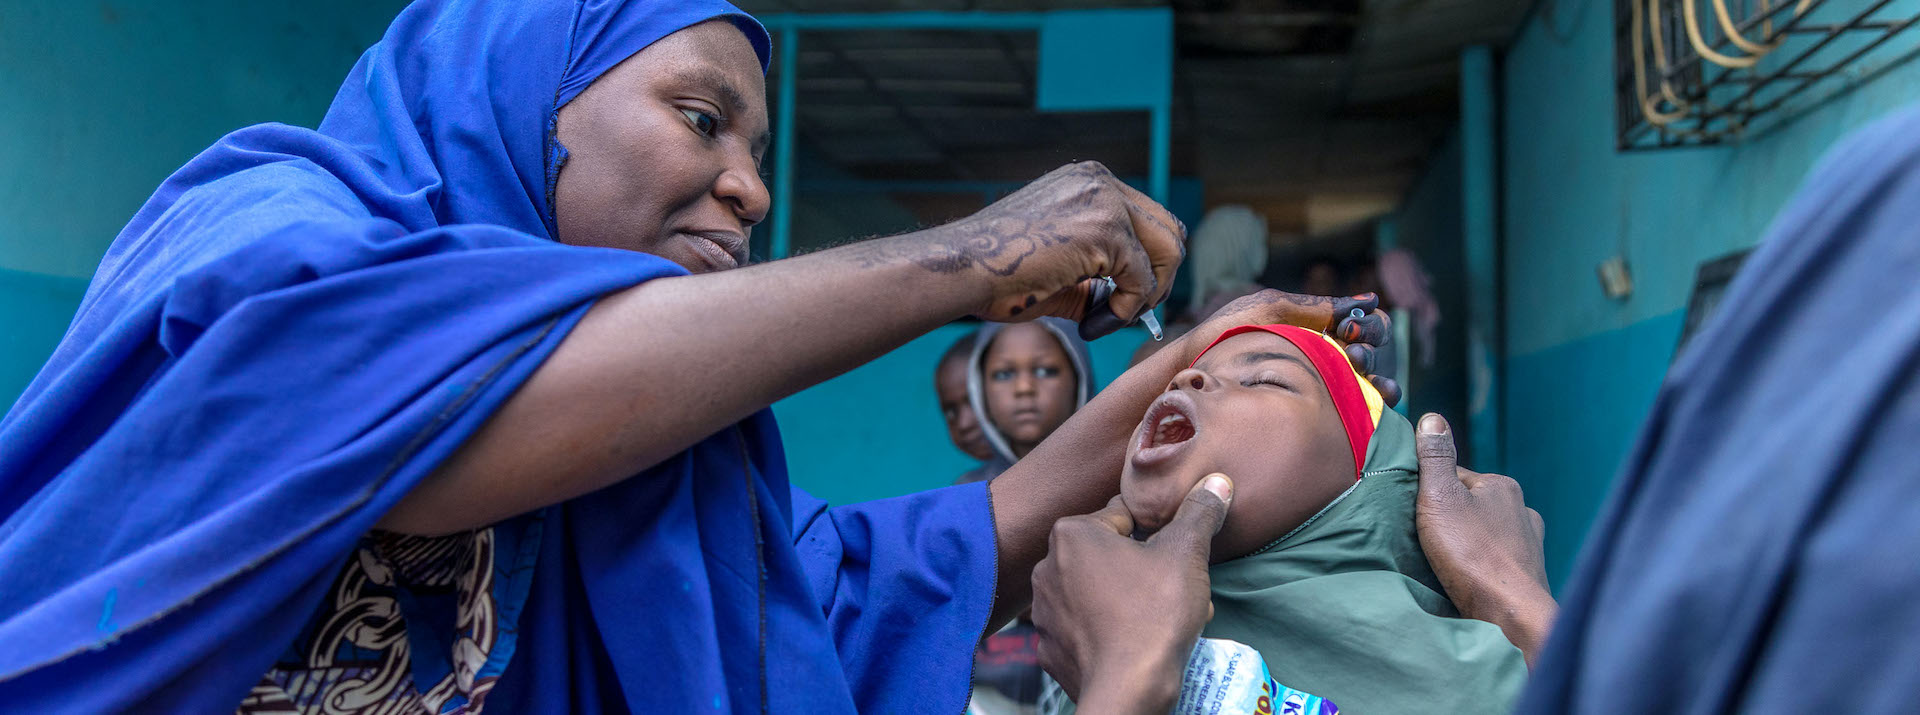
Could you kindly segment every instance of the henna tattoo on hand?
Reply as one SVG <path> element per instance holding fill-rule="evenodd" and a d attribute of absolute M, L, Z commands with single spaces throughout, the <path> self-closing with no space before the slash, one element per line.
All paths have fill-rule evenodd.
<path fill-rule="evenodd" d="M 1088 178 L 1072 200 L 1047 202 L 1039 192 L 1018 191 L 979 214 L 932 230 L 925 240 L 864 242 L 852 258 L 865 269 L 907 261 L 935 273 L 955 273 L 979 268 L 997 277 L 1010 277 L 1019 271 L 1025 260 L 1047 248 L 1064 245 L 1074 240 L 1072 220 L 1077 212 L 1089 210 L 1096 197 L 1104 191 L 1095 178 Z"/>

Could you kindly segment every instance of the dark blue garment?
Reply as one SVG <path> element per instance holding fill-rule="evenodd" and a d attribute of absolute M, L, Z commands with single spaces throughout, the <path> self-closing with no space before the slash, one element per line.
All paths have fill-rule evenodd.
<path fill-rule="evenodd" d="M 1909 109 L 1859 132 L 1827 155 L 1748 261 L 1713 318 L 1673 368 L 1567 589 L 1561 615 L 1520 710 L 1529 713 L 1909 713 L 1920 701 L 1920 569 L 1915 566 L 1920 547 L 1920 109 Z"/>
<path fill-rule="evenodd" d="M 271 124 L 229 134 L 166 181 L 110 247 L 64 340 L 0 427 L 0 709 L 34 712 L 230 711 L 295 638 L 362 534 L 466 438 L 542 363 L 598 296 L 684 271 L 657 256 L 552 243 L 550 188 L 566 154 L 550 137 L 555 110 L 605 71 L 659 38 L 704 19 L 729 17 L 767 60 L 768 38 L 758 24 L 719 0 L 425 0 L 407 8 L 349 75 L 319 131 Z M 830 511 L 789 487 L 772 417 L 766 411 L 621 484 L 514 521 L 516 544 L 540 551 L 523 604 L 508 604 L 500 627 L 517 629 L 516 649 L 488 705 L 506 712 L 651 710 L 958 711 L 965 701 L 970 654 L 992 604 L 994 547 L 984 487 L 960 488 Z"/>

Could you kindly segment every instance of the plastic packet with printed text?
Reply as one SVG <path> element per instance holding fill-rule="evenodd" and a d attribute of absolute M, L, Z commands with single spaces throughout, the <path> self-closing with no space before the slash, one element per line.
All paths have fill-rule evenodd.
<path fill-rule="evenodd" d="M 1225 639 L 1201 638 L 1194 646 L 1182 676 L 1181 695 L 1172 713 L 1178 715 L 1334 715 L 1340 711 L 1333 702 L 1280 684 L 1272 678 L 1260 653 L 1245 644 Z"/>

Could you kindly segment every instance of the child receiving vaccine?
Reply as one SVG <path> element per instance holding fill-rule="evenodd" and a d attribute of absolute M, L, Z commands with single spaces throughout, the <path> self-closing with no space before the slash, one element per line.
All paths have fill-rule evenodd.
<path fill-rule="evenodd" d="M 1230 329 L 1169 383 L 1139 424 L 1122 473 L 1122 496 L 1142 539 L 1168 522 L 1194 483 L 1206 474 L 1223 473 L 1234 479 L 1234 500 L 1212 547 L 1212 618 L 1190 660 L 1178 712 L 1256 712 L 1264 689 L 1266 712 L 1314 714 L 1338 711 L 1374 715 L 1510 713 L 1528 672 L 1521 653 L 1490 623 L 1459 618 L 1428 563 L 1413 528 L 1418 466 L 1412 429 L 1351 367 L 1337 343 L 1319 333 L 1289 326 L 1265 325 Z"/>

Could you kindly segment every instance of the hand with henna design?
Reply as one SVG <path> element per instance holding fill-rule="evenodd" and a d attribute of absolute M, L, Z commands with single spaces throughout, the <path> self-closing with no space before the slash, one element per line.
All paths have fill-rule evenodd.
<path fill-rule="evenodd" d="M 1115 315 L 1128 322 L 1166 297 L 1184 253 L 1185 227 L 1171 212 L 1118 179 L 1098 162 L 1080 162 L 1057 169 L 971 216 L 927 232 L 923 242 L 872 242 L 867 258 L 876 264 L 904 258 L 934 273 L 972 273 L 987 284 L 987 301 L 973 312 L 983 319 L 1008 322 L 1051 316 L 1082 320 L 1094 279 L 1110 275 L 1117 285 L 1108 305 Z"/>

